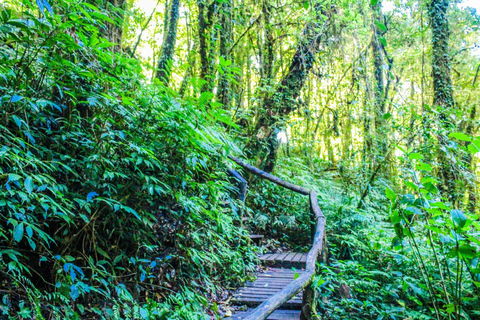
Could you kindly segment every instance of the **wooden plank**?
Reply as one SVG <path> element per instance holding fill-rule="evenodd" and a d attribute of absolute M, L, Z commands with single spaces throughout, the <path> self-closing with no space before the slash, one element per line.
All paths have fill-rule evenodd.
<path fill-rule="evenodd" d="M 261 287 L 244 287 L 237 292 L 240 293 L 241 293 L 260 292 L 268 293 L 277 292 L 281 290 L 280 288 L 275 288 L 267 287 L 265 288 Z M 300 296 L 303 294 L 301 293 L 297 294 Z"/>
<path fill-rule="evenodd" d="M 257 278 L 257 280 L 253 282 L 258 283 L 289 283 L 293 280 L 293 276 L 290 280 L 290 278 Z"/>
<path fill-rule="evenodd" d="M 253 292 L 244 292 L 246 293 L 242 293 L 235 296 L 234 297 L 235 300 L 241 300 L 245 298 L 261 298 L 265 300 L 266 300 L 275 294 L 276 292 L 267 293 Z M 302 296 L 297 296 L 299 295 L 292 297 L 291 301 L 292 300 L 302 300 Z"/>
<path fill-rule="evenodd" d="M 265 260 L 268 260 L 275 261 L 277 258 L 279 254 L 273 254 L 267 259 Z"/>
<path fill-rule="evenodd" d="M 301 311 L 299 310 L 277 310 L 271 314 L 267 319 L 268 320 L 300 320 Z M 252 313 L 252 309 L 247 311 L 239 311 L 232 315 L 232 317 L 224 318 L 227 320 L 238 320 L 246 318 L 246 317 Z"/>
<path fill-rule="evenodd" d="M 307 259 L 308 255 L 307 254 L 303 254 L 303 255 L 300 260 L 300 262 L 305 263 L 307 262 Z"/>
<path fill-rule="evenodd" d="M 268 273 L 264 274 L 260 275 L 262 276 L 258 276 L 258 278 L 268 278 L 266 277 L 275 278 L 280 278 L 293 279 L 295 275 L 295 273 L 287 274 L 288 273 L 282 274 L 277 274 Z M 301 271 L 296 273 L 300 274 L 299 275 L 303 273 Z"/>
<path fill-rule="evenodd" d="M 299 262 L 303 254 L 301 253 L 296 253 L 296 254 L 292 259 L 291 261 L 294 262 Z"/>
<path fill-rule="evenodd" d="M 257 291 L 241 291 L 235 295 L 236 298 L 243 297 L 251 297 L 256 296 L 269 297 L 273 295 L 274 294 L 273 292 Z M 294 299 L 301 299 L 301 295 L 297 295 L 292 298 Z"/>
<path fill-rule="evenodd" d="M 265 254 L 261 256 L 258 258 L 261 260 L 266 260 L 271 256 L 273 255 L 271 254 Z"/>
<path fill-rule="evenodd" d="M 263 302 L 267 301 L 267 299 L 263 299 L 259 297 L 254 297 L 250 298 L 244 297 L 246 298 L 239 298 L 241 299 L 234 298 L 233 297 L 232 302 L 243 303 L 252 305 L 259 304 L 263 303 Z M 301 306 L 302 304 L 302 300 L 300 299 L 293 299 L 295 300 L 290 300 L 283 304 L 285 306 Z M 270 298 L 272 297 L 271 295 Z"/>
<path fill-rule="evenodd" d="M 277 257 L 277 261 L 283 261 L 283 259 L 289 254 L 287 253 L 282 253 Z"/>
<path fill-rule="evenodd" d="M 282 260 L 285 262 L 291 262 L 291 259 L 297 254 L 295 253 L 290 253 Z"/>

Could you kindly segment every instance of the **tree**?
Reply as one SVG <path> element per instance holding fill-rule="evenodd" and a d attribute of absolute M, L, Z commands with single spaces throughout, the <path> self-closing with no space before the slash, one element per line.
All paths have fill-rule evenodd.
<path fill-rule="evenodd" d="M 203 83 L 202 86 L 201 91 L 212 91 L 214 82 L 212 81 L 213 75 L 214 44 L 214 21 L 216 20 L 217 12 L 217 2 L 214 0 L 207 4 L 205 0 L 197 0 L 198 10 L 198 25 L 199 47 L 199 51 L 201 64 L 200 69 L 200 78 Z"/>
<path fill-rule="evenodd" d="M 91 0 L 91 3 L 101 9 L 105 10 L 108 14 L 113 22 L 106 22 L 104 27 L 101 31 L 106 38 L 111 42 L 115 44 L 111 49 L 115 52 L 120 52 L 122 48 L 123 31 L 125 19 L 126 0 Z"/>
<path fill-rule="evenodd" d="M 171 72 L 171 65 L 173 56 L 175 49 L 176 40 L 177 34 L 177 27 L 179 16 L 180 0 L 172 0 L 170 11 L 168 19 L 168 23 L 162 46 L 161 54 L 157 68 L 156 77 L 166 86 L 168 86 Z"/>
<path fill-rule="evenodd" d="M 449 40 L 450 33 L 447 12 L 450 0 L 432 0 L 429 5 L 429 11 L 430 21 L 432 28 L 432 50 L 433 48 L 432 63 L 433 91 L 433 105 L 438 109 L 440 129 L 438 136 L 440 146 L 438 155 L 440 165 L 439 174 L 442 181 L 441 190 L 445 196 L 450 197 L 453 202 L 457 198 L 455 188 L 455 174 L 454 169 L 447 156 L 448 144 L 448 134 L 451 130 L 453 125 L 449 119 L 449 112 L 453 110 L 454 102 L 452 92 L 452 83 L 450 73 Z"/>
<path fill-rule="evenodd" d="M 248 145 L 252 148 L 252 155 L 257 157 L 257 161 L 268 173 L 273 170 L 278 149 L 277 137 L 276 136 L 282 124 L 282 120 L 292 112 L 297 104 L 296 100 L 299 96 L 305 82 L 314 63 L 316 53 L 319 51 L 321 42 L 326 33 L 326 29 L 332 13 L 333 9 L 325 10 L 323 2 L 319 2 L 314 7 L 315 18 L 307 22 L 293 58 L 286 74 L 274 94 L 264 102 L 263 112 L 256 124 L 254 142 Z"/>
<path fill-rule="evenodd" d="M 232 39 L 233 33 L 231 11 L 231 4 L 230 0 L 224 1 L 221 6 L 222 10 L 221 16 L 220 33 L 220 45 L 219 52 L 220 56 L 223 60 L 225 66 L 230 59 L 230 48 L 232 44 Z M 218 81 L 217 100 L 225 106 L 229 104 L 231 97 L 229 80 L 227 76 L 227 71 L 225 67 L 220 64 L 221 71 L 218 77 Z"/>

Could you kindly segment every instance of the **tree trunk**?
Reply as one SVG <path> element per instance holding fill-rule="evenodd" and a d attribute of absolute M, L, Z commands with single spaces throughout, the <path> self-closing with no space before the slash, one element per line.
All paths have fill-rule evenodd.
<path fill-rule="evenodd" d="M 221 20 L 220 41 L 220 56 L 223 60 L 225 65 L 221 66 L 222 70 L 221 74 L 219 74 L 218 85 L 217 97 L 217 101 L 221 103 L 227 107 L 231 100 L 230 85 L 228 77 L 229 70 L 228 69 L 228 65 L 231 61 L 228 63 L 231 57 L 228 51 L 232 44 L 232 32 L 231 5 L 230 0 L 228 0 L 222 4 L 222 15 Z"/>
<path fill-rule="evenodd" d="M 377 152 L 379 156 L 384 156 L 385 153 L 386 141 L 383 115 L 385 114 L 385 91 L 384 68 L 384 59 L 380 40 L 383 34 L 381 32 L 378 26 L 383 23 L 381 8 L 381 1 L 378 1 L 376 5 L 372 7 L 375 22 L 373 25 L 373 35 L 371 44 L 374 63 L 374 70 L 375 84 L 374 95 L 375 99 L 374 103 L 375 109 L 374 116 L 375 114 L 375 129 L 378 148 Z"/>
<path fill-rule="evenodd" d="M 447 156 L 448 148 L 448 134 L 452 127 L 452 125 L 448 119 L 448 114 L 453 107 L 454 103 L 452 93 L 452 87 L 450 73 L 450 61 L 448 44 L 450 32 L 447 16 L 447 10 L 450 0 L 432 0 L 429 5 L 429 10 L 430 22 L 432 29 L 432 45 L 433 49 L 432 64 L 432 69 L 434 96 L 433 101 L 434 107 L 438 108 L 441 127 L 438 134 L 438 138 L 440 146 L 439 151 L 439 164 L 440 162 L 439 174 L 442 181 L 440 188 L 442 194 L 454 202 L 457 198 L 455 187 L 455 175 L 454 170 Z"/>
<path fill-rule="evenodd" d="M 124 11 L 126 8 L 126 0 L 92 0 L 88 2 L 96 6 L 100 9 L 103 9 L 107 11 L 110 17 L 114 22 L 105 22 L 105 27 L 101 33 L 105 37 L 111 42 L 116 44 L 110 48 L 115 52 L 120 52 L 122 48 L 123 29 L 124 19 Z"/>
<path fill-rule="evenodd" d="M 172 60 L 175 49 L 178 22 L 179 16 L 180 0 L 173 0 L 171 4 L 170 13 L 168 19 L 168 23 L 166 36 L 164 38 L 164 42 L 162 45 L 162 51 L 161 56 L 159 60 L 157 68 L 156 77 L 166 86 L 168 86 L 171 72 Z"/>
<path fill-rule="evenodd" d="M 205 0 L 197 0 L 198 10 L 198 21 L 199 43 L 199 51 L 201 64 L 200 71 L 200 78 L 203 83 L 201 91 L 213 91 L 213 46 L 212 35 L 217 2 L 213 0 L 210 4 L 206 5 Z"/>
<path fill-rule="evenodd" d="M 329 21 L 331 12 L 326 12 L 323 7 L 323 4 L 316 4 L 315 9 L 316 19 L 307 23 L 303 32 L 303 39 L 301 39 L 287 73 L 273 95 L 264 102 L 264 109 L 255 127 L 256 135 L 249 144 L 253 153 L 250 155 L 256 157 L 257 165 L 261 166 L 266 172 L 271 172 L 274 168 L 278 146 L 276 135 L 281 128 L 283 120 L 296 108 L 296 99 L 298 98 L 315 60 L 315 55 L 319 50 L 322 37 L 325 33 L 324 29 Z"/>

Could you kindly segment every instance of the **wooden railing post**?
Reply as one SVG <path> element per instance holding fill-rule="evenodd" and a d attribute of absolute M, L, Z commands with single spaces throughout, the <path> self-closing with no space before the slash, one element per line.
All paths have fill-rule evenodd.
<path fill-rule="evenodd" d="M 316 310 L 316 306 L 317 298 L 316 289 L 310 284 L 304 289 L 303 293 L 303 297 L 301 314 L 300 319 L 303 320 L 319 320 L 320 318 L 317 313 Z"/>

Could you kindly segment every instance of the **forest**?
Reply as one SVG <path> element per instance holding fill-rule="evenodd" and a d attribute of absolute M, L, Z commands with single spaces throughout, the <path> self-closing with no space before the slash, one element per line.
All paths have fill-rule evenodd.
<path fill-rule="evenodd" d="M 0 0 L 0 319 L 328 319 L 472 319 L 480 319 L 480 168 L 480 0 L 135 0 Z"/>

